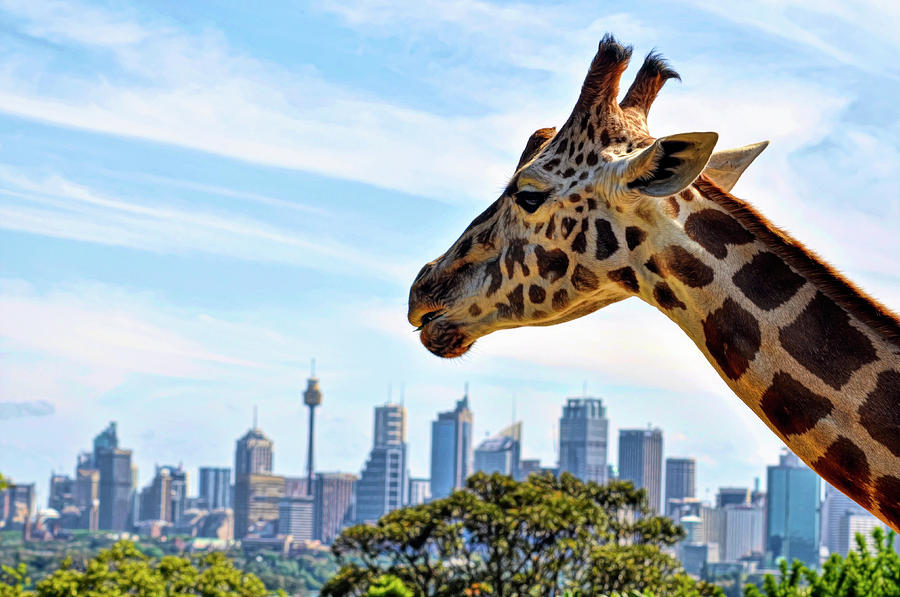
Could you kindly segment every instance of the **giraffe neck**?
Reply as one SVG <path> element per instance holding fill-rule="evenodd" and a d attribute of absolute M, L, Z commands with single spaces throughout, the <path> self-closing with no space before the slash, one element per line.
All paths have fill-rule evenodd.
<path fill-rule="evenodd" d="M 896 318 L 743 203 L 702 177 L 688 190 L 662 204 L 661 213 L 636 212 L 642 219 L 656 220 L 648 237 L 632 249 L 642 279 L 640 295 L 676 322 L 693 340 L 731 389 L 802 459 L 822 477 L 900 532 L 900 325 Z"/>

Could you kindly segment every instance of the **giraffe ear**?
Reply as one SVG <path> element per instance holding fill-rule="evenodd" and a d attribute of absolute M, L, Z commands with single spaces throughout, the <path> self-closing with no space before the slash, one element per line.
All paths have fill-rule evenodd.
<path fill-rule="evenodd" d="M 759 155 L 768 145 L 768 140 L 749 145 L 713 153 L 704 171 L 717 185 L 727 192 L 730 192 L 744 171 Z"/>
<path fill-rule="evenodd" d="M 659 138 L 650 146 L 628 162 L 625 178 L 627 187 L 651 196 L 663 197 L 678 193 L 692 183 L 708 163 L 718 137 L 716 132 L 693 132 L 673 135 Z"/>

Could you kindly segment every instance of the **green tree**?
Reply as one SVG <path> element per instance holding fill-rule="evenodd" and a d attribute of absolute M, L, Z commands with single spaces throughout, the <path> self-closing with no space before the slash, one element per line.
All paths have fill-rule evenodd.
<path fill-rule="evenodd" d="M 142 553 L 130 541 L 120 541 L 87 562 L 84 570 L 76 570 L 69 559 L 51 575 L 37 583 L 33 590 L 25 589 L 30 583 L 24 565 L 18 568 L 4 567 L 0 597 L 73 597 L 82 595 L 109 596 L 137 595 L 151 597 L 201 595 L 207 597 L 264 597 L 267 592 L 262 582 L 255 576 L 236 569 L 230 560 L 221 553 L 211 553 L 200 559 L 195 566 L 187 557 L 165 556 L 155 563 Z"/>
<path fill-rule="evenodd" d="M 385 573 L 397 577 L 418 596 L 494 595 L 498 596 L 559 595 L 568 588 L 589 595 L 646 590 L 669 595 L 719 595 L 714 587 L 691 580 L 682 573 L 680 564 L 661 550 L 683 538 L 684 532 L 667 518 L 651 515 L 645 492 L 624 481 L 603 486 L 582 482 L 570 475 L 535 475 L 520 483 L 506 476 L 477 474 L 469 478 L 466 489 L 431 503 L 392 511 L 373 525 L 361 525 L 345 529 L 331 548 L 342 569 L 322 587 L 322 596 L 365 595 L 372 583 Z"/>
<path fill-rule="evenodd" d="M 778 579 L 771 575 L 766 575 L 761 589 L 751 585 L 745 587 L 744 597 L 900 597 L 900 556 L 893 550 L 894 532 L 886 534 L 881 528 L 873 529 L 874 551 L 870 551 L 862 534 L 856 536 L 857 547 L 845 557 L 833 553 L 824 564 L 821 573 L 807 567 L 795 560 L 789 568 L 785 561 L 780 562 L 780 571 Z"/>
<path fill-rule="evenodd" d="M 389 575 L 383 575 L 374 581 L 369 588 L 366 597 L 414 597 L 413 592 L 405 586 L 399 578 Z"/>

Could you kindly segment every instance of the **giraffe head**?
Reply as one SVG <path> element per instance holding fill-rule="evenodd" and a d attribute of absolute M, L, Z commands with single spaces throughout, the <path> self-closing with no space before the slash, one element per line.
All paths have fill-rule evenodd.
<path fill-rule="evenodd" d="M 649 54 L 622 102 L 617 102 L 620 78 L 632 53 L 608 35 L 601 40 L 572 113 L 560 130 L 541 128 L 530 137 L 508 186 L 497 200 L 475 219 L 445 254 L 422 267 L 410 290 L 408 321 L 421 329 L 421 342 L 438 357 L 462 356 L 478 338 L 499 329 L 531 325 L 551 325 L 577 318 L 635 294 L 638 286 L 629 249 L 642 241 L 658 210 L 665 208 L 665 199 L 682 191 L 709 165 L 708 172 L 730 188 L 743 170 L 762 149 L 763 144 L 726 152 L 710 160 L 718 134 L 700 131 L 655 138 L 648 133 L 647 116 L 651 104 L 667 79 L 679 77 L 657 54 Z"/>

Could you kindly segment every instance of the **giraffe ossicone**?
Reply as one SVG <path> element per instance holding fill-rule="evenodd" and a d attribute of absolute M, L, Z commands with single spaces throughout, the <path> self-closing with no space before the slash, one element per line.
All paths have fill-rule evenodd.
<path fill-rule="evenodd" d="M 528 141 L 513 175 L 502 195 L 477 216 L 447 252 L 422 268 L 410 290 L 408 320 L 421 329 L 421 342 L 438 357 L 462 356 L 478 338 L 501 329 L 558 324 L 580 317 L 634 295 L 659 309 L 682 328 L 732 390 L 801 458 L 828 481 L 900 532 L 900 319 L 863 292 L 729 191 L 767 142 L 715 153 L 716 133 L 684 133 L 654 139 L 647 127 L 647 113 L 666 80 L 679 77 L 658 54 L 649 53 L 622 101 L 618 102 L 619 80 L 632 54 L 609 34 L 601 40 L 572 114 L 560 129 L 538 129 Z"/>

